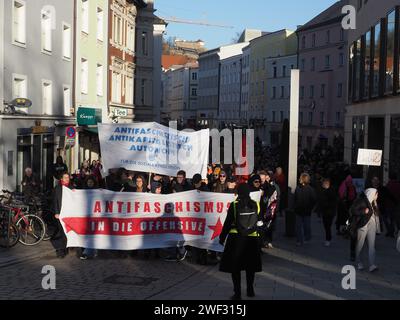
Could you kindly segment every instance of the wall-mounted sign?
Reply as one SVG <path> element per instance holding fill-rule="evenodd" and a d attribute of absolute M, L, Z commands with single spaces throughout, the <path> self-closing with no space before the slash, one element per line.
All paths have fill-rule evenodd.
<path fill-rule="evenodd" d="M 114 115 L 117 117 L 127 117 L 128 115 L 128 111 L 129 110 L 120 108 L 116 108 L 112 111 L 114 111 Z"/>
<path fill-rule="evenodd" d="M 358 165 L 375 166 L 381 166 L 382 158 L 382 150 L 364 149 L 359 149 L 358 152 L 358 156 L 357 163 Z"/>
<path fill-rule="evenodd" d="M 11 103 L 12 106 L 19 108 L 28 108 L 32 106 L 32 101 L 28 99 L 24 98 L 15 98 Z"/>
<path fill-rule="evenodd" d="M 99 123 L 101 123 L 102 119 L 101 111 L 100 109 L 92 108 L 79 107 L 77 114 L 77 123 L 79 126 L 90 125 L 96 125 Z"/>
<path fill-rule="evenodd" d="M 73 145 L 75 144 L 76 136 L 76 131 L 75 127 L 69 126 L 71 127 L 67 127 L 66 132 L 66 144 L 69 145 Z"/>

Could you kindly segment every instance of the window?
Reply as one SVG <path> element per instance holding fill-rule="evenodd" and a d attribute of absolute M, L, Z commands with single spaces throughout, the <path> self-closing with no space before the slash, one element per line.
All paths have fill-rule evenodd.
<path fill-rule="evenodd" d="M 103 41 L 104 37 L 104 13 L 102 9 L 98 7 L 97 10 L 97 40 L 102 41 Z"/>
<path fill-rule="evenodd" d="M 195 97 L 197 96 L 197 88 L 192 88 L 191 93 L 192 96 Z"/>
<path fill-rule="evenodd" d="M 310 98 L 314 98 L 314 85 L 311 85 L 310 88 Z"/>
<path fill-rule="evenodd" d="M 284 86 L 281 86 L 281 91 L 280 98 L 283 99 L 284 97 L 285 90 Z"/>
<path fill-rule="evenodd" d="M 305 66 L 306 64 L 305 59 L 302 59 L 301 62 L 301 70 L 304 71 L 305 71 Z"/>
<path fill-rule="evenodd" d="M 365 56 L 364 75 L 364 82 L 363 80 L 364 86 L 364 93 L 363 97 L 368 99 L 370 95 L 370 86 L 371 66 L 371 31 L 370 31 L 366 33 L 365 38 L 365 53 L 364 58 Z"/>
<path fill-rule="evenodd" d="M 336 125 L 339 125 L 340 123 L 341 117 L 341 113 L 340 112 L 336 112 Z"/>
<path fill-rule="evenodd" d="M 122 87 L 122 78 L 121 73 L 114 71 L 113 70 L 112 77 L 112 102 L 119 103 L 121 103 Z"/>
<path fill-rule="evenodd" d="M 197 72 L 193 72 L 192 75 L 192 79 L 193 81 L 197 81 Z"/>
<path fill-rule="evenodd" d="M 326 55 L 325 58 L 325 67 L 328 68 L 330 67 L 330 55 Z"/>
<path fill-rule="evenodd" d="M 81 93 L 86 94 L 88 94 L 88 60 L 84 58 L 82 58 L 81 61 Z"/>
<path fill-rule="evenodd" d="M 316 45 L 316 34 L 313 34 L 312 37 L 312 47 L 315 47 Z"/>
<path fill-rule="evenodd" d="M 103 96 L 103 74 L 104 70 L 103 69 L 103 65 L 99 64 L 97 64 L 96 73 L 96 80 L 97 96 Z"/>
<path fill-rule="evenodd" d="M 303 112 L 300 112 L 299 115 L 299 121 L 301 125 L 303 122 Z"/>
<path fill-rule="evenodd" d="M 340 53 L 339 56 L 339 66 L 344 66 L 344 53 Z"/>
<path fill-rule="evenodd" d="M 330 30 L 327 30 L 326 35 L 326 42 L 329 43 L 330 43 Z"/>
<path fill-rule="evenodd" d="M 13 99 L 20 98 L 27 98 L 27 76 L 23 75 L 19 75 L 13 74 L 13 82 L 12 93 Z"/>
<path fill-rule="evenodd" d="M 301 86 L 300 89 L 300 98 L 303 99 L 304 99 L 305 94 L 305 90 L 304 86 Z"/>
<path fill-rule="evenodd" d="M 134 91 L 133 82 L 133 77 L 126 77 L 126 81 L 125 96 L 125 103 L 131 105 L 133 105 L 133 95 Z"/>
<path fill-rule="evenodd" d="M 394 84 L 394 62 L 395 58 L 394 54 L 395 42 L 395 26 L 396 14 L 394 9 L 387 17 L 387 34 L 386 49 L 387 53 L 386 64 L 386 69 L 385 76 L 386 74 L 385 89 L 385 93 L 389 94 L 393 92 Z"/>
<path fill-rule="evenodd" d="M 63 54 L 63 58 L 69 60 L 71 59 L 71 42 L 72 44 L 71 37 L 71 27 L 68 25 L 64 23 L 63 24 L 63 31 L 62 35 L 63 47 L 62 46 Z"/>
<path fill-rule="evenodd" d="M 128 29 L 127 42 L 127 46 L 130 51 L 134 52 L 135 48 L 135 30 L 134 25 L 128 23 Z"/>
<path fill-rule="evenodd" d="M 302 49 L 305 49 L 306 45 L 306 38 L 304 35 L 302 38 Z"/>
<path fill-rule="evenodd" d="M 284 112 L 282 111 L 280 111 L 280 122 L 283 122 L 284 120 Z"/>
<path fill-rule="evenodd" d="M 142 79 L 141 84 L 141 102 L 143 106 L 145 103 L 145 98 L 146 90 L 145 92 L 146 86 L 146 80 L 144 79 Z"/>
<path fill-rule="evenodd" d="M 277 78 L 277 67 L 274 67 L 273 70 L 273 77 L 276 78 Z"/>
<path fill-rule="evenodd" d="M 142 54 L 146 56 L 148 55 L 148 41 L 147 32 L 142 32 Z"/>
<path fill-rule="evenodd" d="M 13 4 L 13 26 L 12 24 L 13 43 L 19 45 L 25 45 L 26 43 L 26 6 L 24 1 L 14 1 Z"/>
<path fill-rule="evenodd" d="M 309 120 L 308 118 L 309 122 L 309 125 L 312 125 L 313 123 L 313 112 L 311 112 L 313 111 L 309 112 Z"/>
<path fill-rule="evenodd" d="M 381 39 L 381 28 L 380 24 L 377 24 L 374 29 L 375 33 L 374 40 L 374 56 L 373 61 L 372 78 L 373 76 L 372 95 L 373 97 L 377 97 L 379 94 L 379 86 L 380 78 L 379 74 L 380 70 L 380 61 Z"/>
<path fill-rule="evenodd" d="M 324 126 L 325 122 L 324 120 L 325 116 L 324 112 L 320 112 L 320 125 L 323 126 Z"/>
<path fill-rule="evenodd" d="M 311 60 L 311 71 L 315 71 L 315 61 L 316 61 L 314 56 Z"/>
<path fill-rule="evenodd" d="M 42 98 L 43 114 L 50 115 L 52 114 L 52 82 L 47 80 L 43 80 L 42 83 Z"/>
<path fill-rule="evenodd" d="M 321 84 L 321 98 L 325 98 L 325 91 L 326 85 L 325 84 Z"/>
<path fill-rule="evenodd" d="M 272 111 L 272 122 L 276 122 L 276 112 L 274 111 Z"/>
<path fill-rule="evenodd" d="M 63 96 L 64 114 L 66 116 L 70 116 L 71 112 L 72 103 L 71 100 L 71 91 L 69 86 L 64 86 L 63 89 Z"/>
<path fill-rule="evenodd" d="M 52 18 L 51 16 L 51 12 L 49 11 L 42 10 L 41 17 L 41 30 L 42 52 L 49 53 L 52 51 L 52 35 L 51 22 Z"/>
<path fill-rule="evenodd" d="M 342 83 L 338 83 L 337 92 L 337 97 L 341 98 L 343 95 L 343 85 Z"/>
<path fill-rule="evenodd" d="M 262 84 L 262 95 L 265 95 L 265 83 L 263 80 L 261 86 Z"/>
<path fill-rule="evenodd" d="M 276 99 L 276 87 L 271 88 L 273 89 L 272 95 L 272 99 Z"/>
<path fill-rule="evenodd" d="M 82 0 L 81 4 L 82 6 L 82 12 L 81 10 L 82 16 L 82 23 L 81 28 L 82 32 L 86 33 L 87 35 L 89 32 L 89 0 Z"/>
<path fill-rule="evenodd" d="M 285 77 L 286 77 L 286 66 L 282 66 L 282 76 Z"/>
<path fill-rule="evenodd" d="M 342 28 L 340 28 L 340 41 L 344 41 L 344 29 Z"/>

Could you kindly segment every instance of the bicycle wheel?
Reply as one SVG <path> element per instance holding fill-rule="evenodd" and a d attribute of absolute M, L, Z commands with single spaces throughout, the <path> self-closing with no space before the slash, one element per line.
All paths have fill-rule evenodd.
<path fill-rule="evenodd" d="M 59 234 L 59 224 L 57 220 L 56 220 L 51 212 L 44 210 L 46 211 L 42 211 L 40 216 L 45 223 L 46 229 L 45 235 L 43 239 L 43 241 L 53 240 L 57 239 L 57 235 Z"/>
<path fill-rule="evenodd" d="M 5 248 L 10 248 L 14 246 L 18 243 L 20 236 L 18 228 L 13 224 L 4 223 L 0 223 L 0 247 Z"/>
<path fill-rule="evenodd" d="M 45 224 L 41 218 L 35 215 L 29 214 L 22 217 L 18 220 L 16 224 L 18 228 L 20 235 L 19 242 L 25 245 L 30 246 L 36 245 L 40 243 L 43 239 L 45 235 L 46 229 Z"/>

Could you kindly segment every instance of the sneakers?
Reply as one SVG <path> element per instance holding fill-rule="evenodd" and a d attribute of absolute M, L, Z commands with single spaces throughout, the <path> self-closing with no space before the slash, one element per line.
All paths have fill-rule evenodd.
<path fill-rule="evenodd" d="M 360 272 L 361 271 L 365 269 L 363 264 L 362 263 L 358 263 L 357 268 Z"/>
<path fill-rule="evenodd" d="M 164 259 L 164 260 L 168 262 L 177 262 L 178 260 L 176 256 L 169 256 Z"/>
<path fill-rule="evenodd" d="M 274 248 L 272 244 L 273 243 L 268 243 L 267 246 L 267 248 L 272 249 Z"/>
<path fill-rule="evenodd" d="M 179 254 L 176 260 L 178 261 L 182 261 L 185 260 L 186 257 L 188 252 L 186 249 L 185 252 L 183 254 Z"/>
<path fill-rule="evenodd" d="M 371 265 L 369 269 L 369 273 L 370 271 L 371 273 L 377 271 L 378 269 L 379 268 L 375 265 Z"/>
<path fill-rule="evenodd" d="M 89 257 L 85 254 L 83 254 L 80 256 L 80 260 L 87 260 L 88 258 Z"/>
<path fill-rule="evenodd" d="M 330 241 L 325 241 L 324 246 L 326 247 L 330 247 L 331 243 Z"/>

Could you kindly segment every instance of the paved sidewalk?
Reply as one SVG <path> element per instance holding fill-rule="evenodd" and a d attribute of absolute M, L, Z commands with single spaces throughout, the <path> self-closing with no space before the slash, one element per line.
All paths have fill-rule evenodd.
<path fill-rule="evenodd" d="M 142 256 L 122 258 L 115 252 L 104 254 L 94 260 L 80 261 L 74 252 L 70 254 L 64 259 L 57 259 L 49 243 L 44 242 L 36 247 L 26 247 L 19 245 L 9 250 L 0 250 L 0 299 L 135 299 L 170 300 L 219 300 L 228 298 L 233 294 L 230 275 L 218 272 L 218 266 L 200 266 L 193 263 L 188 259 L 182 262 L 167 262 L 161 259 L 146 260 Z M 317 219 L 313 219 L 313 227 L 314 238 L 310 244 L 300 248 L 295 246 L 295 239 L 283 237 L 284 220 L 280 217 L 273 250 L 267 250 L 263 257 L 264 264 L 263 272 L 256 275 L 256 299 L 400 299 L 400 255 L 395 248 L 395 240 L 379 236 L 377 242 L 377 262 L 380 268 L 377 273 L 357 272 L 357 291 L 344 291 L 341 286 L 342 276 L 341 271 L 343 266 L 349 264 L 349 241 L 335 237 L 331 247 L 327 248 L 323 247 L 323 226 Z M 56 290 L 42 290 L 41 283 L 43 276 L 40 271 L 44 265 L 52 265 L 57 269 Z M 243 293 L 245 293 L 245 282 L 243 278 Z"/>

